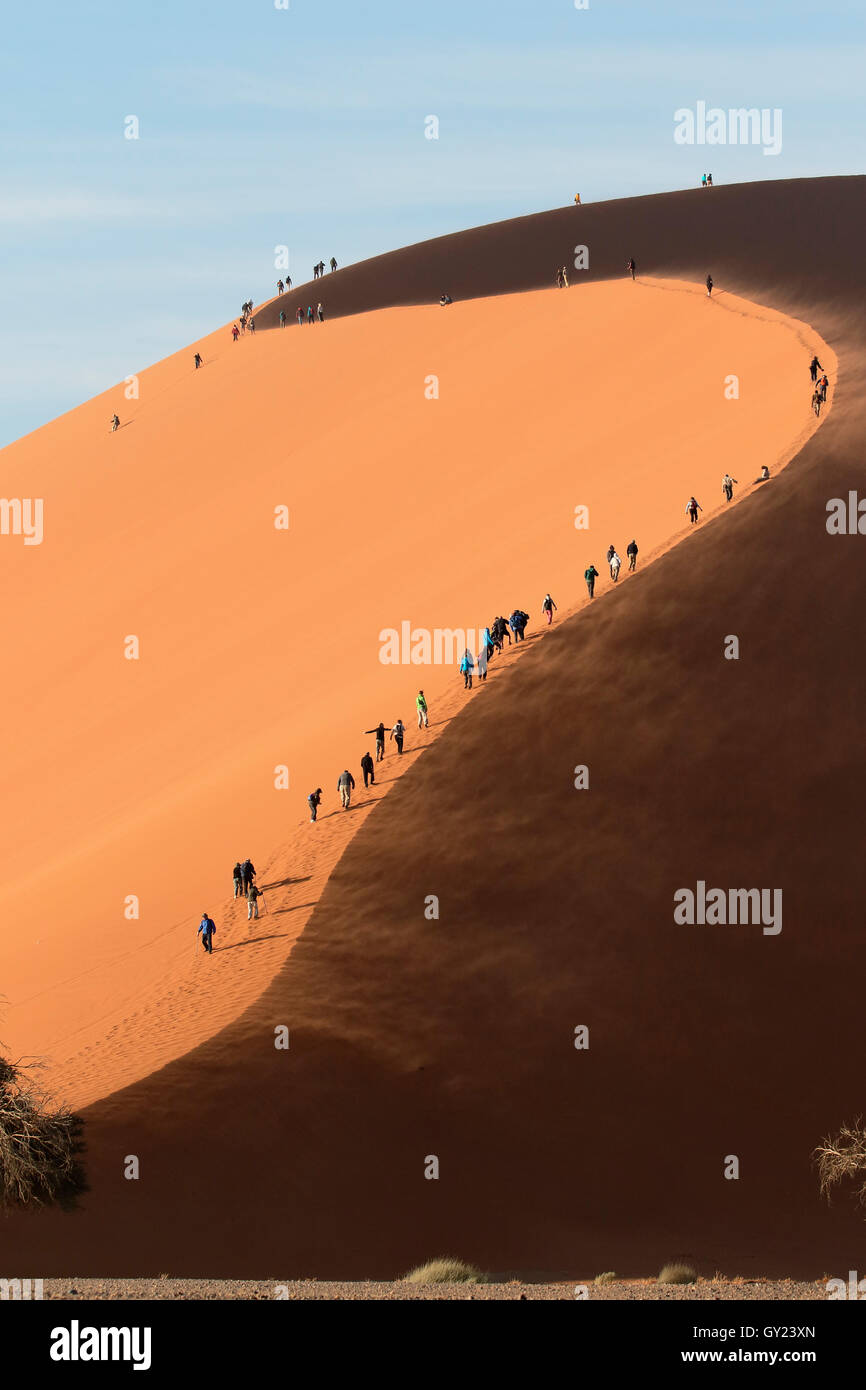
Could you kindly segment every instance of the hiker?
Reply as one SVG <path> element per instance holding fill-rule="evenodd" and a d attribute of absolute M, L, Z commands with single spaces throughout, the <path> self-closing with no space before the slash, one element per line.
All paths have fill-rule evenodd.
<path fill-rule="evenodd" d="M 375 766 L 372 758 L 368 750 L 362 758 L 360 764 L 364 780 L 364 786 L 366 790 L 369 782 L 370 786 L 375 783 Z"/>
<path fill-rule="evenodd" d="M 594 598 L 594 588 L 595 580 L 599 577 L 594 565 L 591 564 L 586 570 L 584 575 L 587 586 L 590 599 Z"/>
<path fill-rule="evenodd" d="M 282 295 L 284 291 L 284 284 L 282 280 L 283 279 L 279 279 L 277 283 L 277 291 L 279 295 Z"/>
<path fill-rule="evenodd" d="M 419 730 L 423 724 L 424 729 L 429 727 L 428 716 L 428 707 L 423 690 L 419 690 L 416 699 L 416 705 Z"/>
<path fill-rule="evenodd" d="M 476 655 L 476 668 L 479 681 L 486 681 L 488 666 L 488 655 L 487 644 L 481 646 L 480 650 Z"/>
<path fill-rule="evenodd" d="M 250 888 L 252 885 L 256 872 L 250 860 L 246 859 L 242 865 L 242 880 L 244 888 L 244 893 L 248 896 Z"/>
<path fill-rule="evenodd" d="M 755 483 L 769 480 L 770 472 L 768 465 L 763 465 L 760 477 L 754 481 L 757 482 Z"/>
<path fill-rule="evenodd" d="M 232 334 L 233 342 L 237 342 L 239 335 L 239 329 L 237 324 L 234 324 L 232 330 Z"/>
<path fill-rule="evenodd" d="M 733 491 L 733 485 L 739 481 L 726 472 L 722 481 L 722 488 L 728 502 L 732 501 Z"/>
<path fill-rule="evenodd" d="M 503 616 L 495 618 L 492 631 L 495 641 L 498 641 L 498 649 L 502 652 L 504 645 L 504 640 L 507 636 L 509 646 L 512 645 L 512 636 L 507 621 Z"/>
<path fill-rule="evenodd" d="M 351 793 L 355 786 L 355 782 L 350 772 L 346 769 L 339 776 L 337 785 L 340 796 L 343 809 L 350 809 Z"/>
<path fill-rule="evenodd" d="M 452 304 L 452 300 L 451 296 L 446 293 L 443 293 L 439 301 L 440 306 L 446 306 Z"/>
<path fill-rule="evenodd" d="M 324 322 L 324 318 L 323 307 L 321 300 L 317 307 L 317 315 L 319 323 Z"/>
<path fill-rule="evenodd" d="M 215 925 L 208 915 L 207 911 L 203 911 L 202 920 L 198 929 L 198 934 L 202 934 L 202 943 L 204 948 L 207 953 L 212 953 L 212 939 L 215 932 Z"/>
<path fill-rule="evenodd" d="M 686 511 L 690 518 L 691 524 L 696 524 L 698 520 L 698 512 L 704 510 L 692 496 L 687 504 Z"/>
<path fill-rule="evenodd" d="M 713 184 L 713 178 L 711 173 L 708 173 L 706 177 L 707 179 L 707 186 L 712 188 Z"/>
<path fill-rule="evenodd" d="M 196 352 L 194 357 L 195 369 L 201 368 L 202 363 L 202 358 L 200 353 Z"/>
<path fill-rule="evenodd" d="M 815 354 L 810 364 L 810 374 L 811 380 L 814 384 L 817 378 L 817 374 L 819 370 L 823 372 L 824 370 Z"/>
<path fill-rule="evenodd" d="M 249 328 L 252 335 L 255 331 L 255 323 L 254 319 L 250 316 L 249 323 Z"/>
<path fill-rule="evenodd" d="M 552 624 L 553 614 L 557 606 L 548 592 L 545 597 L 542 604 L 542 611 L 546 614 L 548 625 Z"/>
<path fill-rule="evenodd" d="M 234 867 L 233 874 L 234 898 L 241 896 L 243 892 L 242 873 L 240 862 L 237 862 Z"/>
<path fill-rule="evenodd" d="M 569 283 L 568 280 L 567 269 L 564 265 L 561 272 L 562 276 L 562 287 L 567 288 Z"/>
<path fill-rule="evenodd" d="M 635 281 L 636 271 L 636 263 L 633 257 L 628 260 L 627 264 L 627 268 L 631 275 L 632 280 Z"/>
<path fill-rule="evenodd" d="M 250 886 L 248 897 L 248 921 L 259 918 L 258 902 L 258 898 L 262 896 L 261 891 L 255 884 Z"/>
<path fill-rule="evenodd" d="M 332 273 L 336 271 L 337 267 L 337 263 L 336 258 L 332 256 L 330 260 L 330 268 Z"/>
<path fill-rule="evenodd" d="M 313 268 L 314 280 L 319 278 L 319 267 L 317 262 Z"/>
<path fill-rule="evenodd" d="M 307 313 L 306 318 L 308 324 L 312 325 L 314 321 L 314 316 L 312 306 L 308 305 Z"/>
<path fill-rule="evenodd" d="M 574 201 L 575 205 L 581 205 L 581 201 L 579 193 L 574 195 Z"/>
<path fill-rule="evenodd" d="M 812 396 L 812 407 L 817 418 L 820 414 L 822 399 L 820 391 L 816 388 Z"/>
<path fill-rule="evenodd" d="M 380 722 L 374 729 L 363 731 L 367 734 L 375 734 L 376 738 L 376 762 L 384 760 L 385 738 L 385 729 L 384 722 Z"/>
<path fill-rule="evenodd" d="M 628 568 L 630 572 L 635 570 L 638 552 L 638 548 L 634 538 L 627 548 L 627 554 L 629 561 Z"/>
<path fill-rule="evenodd" d="M 564 288 L 562 270 L 559 266 L 556 273 L 556 284 L 558 288 Z"/>
<path fill-rule="evenodd" d="M 459 671 L 464 675 L 464 689 L 472 690 L 472 685 L 474 666 L 474 662 L 468 648 L 465 650 L 459 666 Z"/>
<path fill-rule="evenodd" d="M 615 549 L 609 558 L 610 572 L 611 578 L 615 584 L 618 580 L 618 577 L 621 566 L 621 559 Z"/>
<path fill-rule="evenodd" d="M 706 278 L 707 294 L 710 298 L 712 292 L 713 286 L 713 282 L 712 278 L 709 273 Z"/>
<path fill-rule="evenodd" d="M 825 373 L 819 380 L 818 385 L 821 395 L 822 402 L 826 402 L 827 396 L 827 392 L 829 384 L 828 378 Z"/>
<path fill-rule="evenodd" d="M 281 328 L 284 328 L 286 323 L 286 315 L 285 310 L 281 309 L 279 316 L 279 324 Z"/>
<path fill-rule="evenodd" d="M 398 718 L 390 733 L 390 738 L 393 738 L 397 744 L 398 754 L 402 755 L 403 749 L 403 743 L 405 732 L 405 726 L 402 720 Z"/>
<path fill-rule="evenodd" d="M 701 183 L 703 188 L 707 188 L 707 177 L 706 173 L 703 173 Z"/>
<path fill-rule="evenodd" d="M 509 624 L 514 634 L 515 643 L 525 640 L 525 629 L 529 615 L 521 610 L 514 610 L 509 620 Z"/>
<path fill-rule="evenodd" d="M 120 425 L 119 417 L 116 413 L 112 418 L 111 423 L 111 432 L 116 432 Z"/>
<path fill-rule="evenodd" d="M 314 792 L 308 795 L 307 801 L 310 811 L 310 819 L 311 823 L 316 823 L 318 808 L 321 802 L 322 788 L 317 788 Z"/>
<path fill-rule="evenodd" d="M 304 321 L 303 309 L 299 306 L 296 315 L 298 324 L 302 325 Z"/>

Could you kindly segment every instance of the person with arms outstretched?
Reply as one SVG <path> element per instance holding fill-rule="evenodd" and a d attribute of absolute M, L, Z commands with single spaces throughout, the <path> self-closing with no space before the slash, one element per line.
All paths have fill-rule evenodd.
<path fill-rule="evenodd" d="M 384 760 L 385 742 L 385 727 L 382 720 L 376 727 L 370 730 L 364 731 L 367 734 L 375 734 L 376 740 L 376 762 Z"/>

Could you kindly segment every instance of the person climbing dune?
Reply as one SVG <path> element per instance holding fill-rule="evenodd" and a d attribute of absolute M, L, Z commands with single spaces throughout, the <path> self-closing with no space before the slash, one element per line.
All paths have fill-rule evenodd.
<path fill-rule="evenodd" d="M 364 731 L 367 734 L 375 734 L 376 740 L 376 762 L 384 760 L 385 744 L 385 727 L 382 720 L 375 728 Z"/>
<path fill-rule="evenodd" d="M 199 933 L 202 937 L 202 944 L 205 950 L 208 954 L 212 953 L 212 940 L 215 933 L 215 924 L 206 911 L 203 911 L 202 920 L 199 926 L 197 936 Z"/>
<path fill-rule="evenodd" d="M 345 769 L 340 775 L 338 779 L 337 788 L 339 792 L 342 806 L 344 810 L 349 809 L 351 801 L 351 793 L 355 786 L 355 781 L 348 769 Z"/>

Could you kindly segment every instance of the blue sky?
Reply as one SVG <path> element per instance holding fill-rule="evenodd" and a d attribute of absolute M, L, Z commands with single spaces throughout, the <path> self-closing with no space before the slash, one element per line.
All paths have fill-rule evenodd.
<path fill-rule="evenodd" d="M 817 5 L 800 0 L 658 0 L 591 0 L 583 11 L 570 0 L 294 0 L 278 11 L 273 0 L 82 0 L 39 4 L 7 8 L 0 61 L 0 245 L 5 328 L 1 340 L 0 444 L 7 443 L 231 318 L 248 295 L 259 301 L 274 291 L 274 246 L 289 245 L 291 276 L 301 283 L 319 258 L 347 263 L 445 232 L 569 203 L 578 190 L 585 202 L 691 186 L 708 167 L 718 183 L 862 171 L 866 9 L 844 0 Z M 701 101 L 722 107 L 782 108 L 784 141 L 778 157 L 766 157 L 759 146 L 687 147 L 673 142 L 674 111 Z M 428 115 L 439 117 L 439 140 L 423 136 Z M 140 122 L 139 140 L 123 137 L 128 115 Z"/>

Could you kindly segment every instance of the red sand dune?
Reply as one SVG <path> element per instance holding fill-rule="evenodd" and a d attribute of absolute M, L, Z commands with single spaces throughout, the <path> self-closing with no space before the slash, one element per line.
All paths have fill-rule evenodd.
<path fill-rule="evenodd" d="M 91 444 L 114 405 L 115 392 L 6 450 L 7 492 L 50 497 L 57 518 L 52 546 L 3 561 L 30 564 L 9 640 L 26 643 L 15 727 L 41 731 L 54 710 L 85 736 L 70 750 L 66 732 L 10 772 L 31 781 L 6 832 L 28 864 L 44 842 L 64 844 L 69 854 L 18 887 L 0 960 L 13 1008 L 3 1031 L 52 1054 L 64 1089 L 98 1095 L 164 1061 L 164 1032 L 179 1050 L 216 1035 L 164 1069 L 87 1109 L 92 1192 L 78 1216 L 7 1222 L 7 1248 L 51 1270 L 382 1275 L 446 1247 L 494 1268 L 641 1270 L 675 1253 L 746 1272 L 843 1261 L 859 1226 L 848 1212 L 819 1206 L 808 1152 L 825 1131 L 857 1111 L 851 964 L 859 946 L 850 876 L 828 876 L 828 845 L 846 861 L 858 747 L 849 654 L 833 626 L 838 613 L 853 631 L 858 584 L 852 539 L 826 537 L 826 496 L 845 495 L 861 365 L 847 285 L 862 180 L 826 180 L 818 188 L 827 225 L 836 228 L 835 255 L 822 257 L 814 299 L 790 271 L 815 235 L 815 191 L 798 223 L 804 185 L 769 185 L 607 205 L 596 226 L 639 260 L 667 216 L 667 263 L 727 251 L 708 265 L 725 294 L 709 303 L 699 286 L 629 283 L 390 312 L 231 345 L 225 331 L 203 345 L 208 372 L 185 372 L 189 351 L 144 374 L 132 426 Z M 774 481 L 526 651 L 516 668 L 491 680 L 361 827 L 325 887 L 320 905 L 276 979 L 232 1025 L 232 959 L 181 962 L 191 944 L 189 897 L 197 887 L 213 912 L 225 865 L 298 818 L 299 792 L 357 765 L 358 730 L 403 713 L 418 682 L 413 670 L 381 666 L 377 631 L 406 617 L 419 627 L 483 621 L 515 601 L 536 613 L 548 586 L 563 607 L 580 600 L 579 573 L 636 533 L 644 555 L 679 534 L 688 492 L 713 507 L 726 466 L 744 483 L 769 461 Z M 751 929 L 674 928 L 672 893 L 695 880 L 785 888 L 785 930 L 765 939 Z M 807 354 L 839 353 L 843 382 L 823 429 L 780 477 L 776 467 L 814 433 L 808 412 Z M 506 281 L 513 223 L 450 239 L 450 290 L 470 284 L 480 240 Z M 539 265 L 561 213 L 521 220 L 526 258 Z M 412 283 L 409 251 L 378 262 L 382 303 Z M 154 649 L 147 662 L 123 663 L 98 637 L 140 631 Z M 245 1004 L 276 969 L 294 932 L 246 971 Z M 140 889 L 149 907 L 132 934 L 115 905 Z M 301 825 L 272 868 L 300 879 Z M 732 298 L 765 277 L 763 300 L 813 327 Z M 288 535 L 269 532 L 267 518 L 281 501 L 293 508 Z M 294 790 L 271 793 L 273 764 L 289 762 Z M 280 902 L 301 916 L 306 884 L 287 885 Z M 120 1176 L 124 1153 L 142 1156 L 143 1181 Z M 736 664 L 721 658 L 725 634 L 736 632 L 744 654 Z M 38 919 L 35 896 L 63 905 L 64 919 Z M 46 611 L 58 638 L 49 660 L 38 638 Z M 586 503 L 592 540 L 573 531 L 573 506 Z M 433 704 L 453 672 L 422 673 Z M 574 792 L 571 768 L 591 766 L 592 792 Z M 109 1034 L 135 1023 L 144 1055 Z M 737 1153 L 740 1183 L 723 1183 L 723 1155 Z M 724 376 L 736 371 L 749 389 L 725 401 Z M 292 1051 L 273 1050 L 273 1027 L 292 1027 Z M 195 1002 L 204 965 L 215 969 L 203 1009 Z M 424 1155 L 443 1164 L 439 1183 L 423 1181 Z M 151 1000 L 162 1010 L 159 1039 L 147 1033 Z M 424 401 L 423 379 L 436 372 L 440 401 Z M 588 1023 L 587 1053 L 572 1047 L 575 1024 Z M 425 896 L 442 899 L 439 922 L 425 920 Z M 62 693 L 45 690 L 49 673 L 65 672 Z M 55 1018 L 81 1028 L 73 1047 Z"/>

